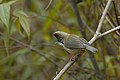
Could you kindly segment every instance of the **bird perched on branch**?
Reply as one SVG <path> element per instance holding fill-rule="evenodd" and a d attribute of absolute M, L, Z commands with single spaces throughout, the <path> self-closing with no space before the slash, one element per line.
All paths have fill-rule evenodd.
<path fill-rule="evenodd" d="M 72 34 L 67 33 L 62 31 L 57 31 L 52 34 L 57 38 L 58 44 L 62 45 L 67 52 L 71 54 L 76 53 L 77 53 L 82 50 L 87 50 L 93 53 L 97 53 L 95 52 L 98 51 L 97 49 L 89 45 L 91 44 L 87 43 L 89 42 L 87 41 L 83 38 L 80 38 L 79 36 Z"/>

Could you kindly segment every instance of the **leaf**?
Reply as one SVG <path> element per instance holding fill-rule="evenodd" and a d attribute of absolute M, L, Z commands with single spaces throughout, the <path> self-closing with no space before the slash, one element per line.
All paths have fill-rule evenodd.
<path fill-rule="evenodd" d="M 30 37 L 30 27 L 28 18 L 27 14 L 20 10 L 16 10 L 18 11 L 14 11 L 14 15 L 18 17 L 19 19 L 19 23 L 20 21 L 21 26 L 27 35 L 29 39 Z M 21 32 L 23 31 L 20 31 L 20 27 L 18 27 L 18 31 Z"/>
<path fill-rule="evenodd" d="M 0 17 L 1 21 L 5 24 L 4 31 L 4 42 L 6 50 L 7 54 L 8 53 L 9 39 L 9 26 L 10 12 L 10 5 L 6 3 L 2 4 L 0 6 Z"/>
<path fill-rule="evenodd" d="M 8 53 L 9 42 L 10 30 L 10 5 L 16 2 L 17 1 L 11 1 L 7 3 L 0 4 L 0 18 L 2 22 L 3 22 L 5 26 L 4 27 L 4 42 L 7 53 Z"/>
<path fill-rule="evenodd" d="M 21 30 L 21 26 L 18 18 L 15 23 L 18 31 L 23 37 L 24 35 Z"/>
<path fill-rule="evenodd" d="M 6 3 L 2 4 L 0 6 L 0 18 L 7 28 L 9 29 L 9 25 L 10 13 L 10 5 Z"/>
<path fill-rule="evenodd" d="M 14 0 L 7 3 L 7 4 L 11 5 L 19 0 Z"/>

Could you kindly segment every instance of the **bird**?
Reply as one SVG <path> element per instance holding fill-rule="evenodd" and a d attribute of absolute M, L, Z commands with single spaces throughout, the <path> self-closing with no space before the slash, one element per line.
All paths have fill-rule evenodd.
<path fill-rule="evenodd" d="M 74 54 L 84 50 L 87 50 L 93 53 L 95 53 L 99 50 L 95 48 L 90 45 L 86 39 L 85 41 L 85 39 L 78 36 L 74 34 L 70 34 L 63 31 L 57 31 L 52 34 L 56 37 L 56 38 L 59 45 L 63 46 L 64 49 L 70 54 Z"/>

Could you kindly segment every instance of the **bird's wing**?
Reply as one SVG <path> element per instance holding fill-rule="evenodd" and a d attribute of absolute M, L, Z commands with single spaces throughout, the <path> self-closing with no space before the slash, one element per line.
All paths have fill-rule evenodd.
<path fill-rule="evenodd" d="M 65 47 L 72 49 L 85 48 L 84 43 L 80 40 L 79 36 L 75 36 L 77 35 L 70 34 L 67 38 L 66 40 L 65 38 L 65 45 L 64 43 Z"/>
<path fill-rule="evenodd" d="M 90 45 L 87 40 L 86 40 L 83 38 L 79 38 L 81 42 L 83 42 L 85 44 Z"/>

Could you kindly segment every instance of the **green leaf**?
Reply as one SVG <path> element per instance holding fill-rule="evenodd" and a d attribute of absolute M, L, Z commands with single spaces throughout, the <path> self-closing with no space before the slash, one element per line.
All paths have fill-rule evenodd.
<path fill-rule="evenodd" d="M 4 31 L 4 42 L 6 50 L 7 54 L 8 53 L 9 39 L 9 28 L 10 30 L 9 26 L 10 12 L 10 5 L 6 3 L 4 3 L 0 5 L 0 17 L 1 21 L 5 24 Z"/>
<path fill-rule="evenodd" d="M 18 18 L 15 22 L 18 32 L 23 36 L 25 35 L 22 33 L 21 26 Z"/>
<path fill-rule="evenodd" d="M 19 0 L 14 0 L 7 3 L 7 4 L 11 5 Z"/>
<path fill-rule="evenodd" d="M 15 12 L 14 10 L 14 15 L 19 18 L 19 23 L 20 21 L 21 26 L 27 35 L 29 39 L 30 37 L 30 26 L 27 14 L 24 12 L 20 10 L 16 10 Z M 22 32 L 24 31 L 20 31 L 20 28 L 18 26 L 18 31 L 21 32 Z"/>
<path fill-rule="evenodd" d="M 10 13 L 10 5 L 6 3 L 4 3 L 0 5 L 0 18 L 7 28 L 9 29 L 9 25 Z"/>
<path fill-rule="evenodd" d="M 10 5 L 16 2 L 17 1 L 11 1 L 7 3 L 0 4 L 0 18 L 2 22 L 3 22 L 5 26 L 4 27 L 4 42 L 7 53 L 8 53 L 9 42 L 10 30 Z"/>

